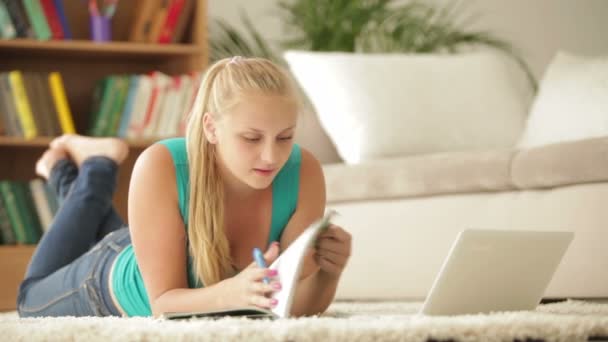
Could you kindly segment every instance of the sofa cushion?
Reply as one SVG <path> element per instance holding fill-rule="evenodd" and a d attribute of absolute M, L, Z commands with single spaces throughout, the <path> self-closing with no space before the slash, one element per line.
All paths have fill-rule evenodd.
<path fill-rule="evenodd" d="M 524 148 L 559 142 L 583 139 L 608 135 L 608 56 L 602 57 L 586 57 L 574 55 L 561 51 L 553 59 L 549 65 L 541 82 L 539 92 L 533 103 L 525 132 L 517 146 Z"/>
<path fill-rule="evenodd" d="M 608 180 L 608 136 L 598 138 L 592 138 L 575 141 L 551 144 L 534 148 L 520 150 L 513 158 L 511 170 L 512 183 L 518 188 L 543 188 L 578 184 L 583 183 L 604 181 Z"/>
<path fill-rule="evenodd" d="M 504 55 L 489 51 L 476 51 L 457 54 L 368 54 L 289 51 L 284 55 L 292 72 L 316 109 L 321 123 L 345 162 L 351 164 L 378 159 L 431 153 L 513 147 L 522 133 L 531 101 L 531 89 L 523 71 Z"/>
<path fill-rule="evenodd" d="M 372 161 L 364 162 L 356 165 L 338 164 L 332 164 L 323 166 L 327 190 L 327 202 L 333 202 L 435 195 L 439 194 L 484 191 L 497 191 L 511 189 L 511 184 L 509 178 L 509 166 L 512 155 L 512 150 L 498 150 L 478 152 L 457 152 L 433 154 Z"/>
<path fill-rule="evenodd" d="M 528 149 L 503 149 L 474 152 L 455 152 L 369 161 L 357 165 L 333 164 L 323 166 L 327 189 L 327 202 L 357 201 L 379 199 L 425 196 L 455 193 L 465 193 L 544 188 L 593 182 L 608 181 L 608 137 L 603 137 L 554 144 Z"/>

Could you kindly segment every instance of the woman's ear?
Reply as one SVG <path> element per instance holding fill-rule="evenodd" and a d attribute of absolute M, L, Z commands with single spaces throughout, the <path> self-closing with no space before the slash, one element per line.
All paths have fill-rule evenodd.
<path fill-rule="evenodd" d="M 217 142 L 216 129 L 216 125 L 215 121 L 213 117 L 210 113 L 205 113 L 203 117 L 203 127 L 206 139 L 211 144 L 216 144 Z"/>

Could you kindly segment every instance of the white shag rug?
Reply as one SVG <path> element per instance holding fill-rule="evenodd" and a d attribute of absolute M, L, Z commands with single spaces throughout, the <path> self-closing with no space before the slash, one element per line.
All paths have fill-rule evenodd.
<path fill-rule="evenodd" d="M 608 304 L 573 300 L 541 305 L 534 311 L 514 312 L 501 312 L 484 315 L 468 315 L 448 317 L 429 317 L 415 314 L 422 305 L 416 302 L 335 302 L 323 316 L 294 319 L 266 320 L 255 320 L 232 318 L 213 320 L 170 321 L 150 318 L 87 317 L 35 318 L 20 319 L 15 312 L 0 314 L 0 339 L 8 341 L 141 341 L 315 341 L 460 341 L 520 341 L 608 341 Z"/>

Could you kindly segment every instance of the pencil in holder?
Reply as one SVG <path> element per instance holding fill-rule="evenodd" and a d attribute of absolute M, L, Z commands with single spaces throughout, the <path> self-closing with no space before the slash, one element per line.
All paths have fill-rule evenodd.
<path fill-rule="evenodd" d="M 111 18 L 101 15 L 90 15 L 90 31 L 92 40 L 98 42 L 105 42 L 111 40 Z"/>

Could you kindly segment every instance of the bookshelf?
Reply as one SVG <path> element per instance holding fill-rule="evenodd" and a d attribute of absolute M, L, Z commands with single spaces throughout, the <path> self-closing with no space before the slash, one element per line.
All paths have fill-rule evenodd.
<path fill-rule="evenodd" d="M 86 2 L 68 0 L 63 3 L 73 36 L 73 40 L 56 40 L 40 41 L 29 39 L 0 40 L 0 72 L 13 70 L 32 71 L 57 71 L 61 73 L 77 132 L 86 132 L 89 125 L 88 117 L 90 110 L 94 86 L 97 81 L 107 75 L 129 73 L 145 73 L 154 70 L 173 75 L 204 69 L 207 64 L 208 53 L 207 40 L 207 0 L 195 0 L 182 42 L 174 44 L 137 43 L 128 41 L 130 29 L 139 6 L 144 0 L 119 1 L 112 25 L 113 41 L 101 43 L 89 40 L 89 26 Z M 0 136 L 0 179 L 27 180 L 35 178 L 34 164 L 46 148 L 53 137 L 40 137 L 28 139 Z M 15 310 L 17 287 L 23 276 L 24 272 L 35 246 L 0 246 L 0 273 L 3 279 L 0 285 L 0 311 Z M 128 185 L 132 168 L 139 154 L 154 141 L 128 141 L 130 148 L 129 158 L 120 167 L 117 190 L 114 199 L 114 205 L 126 221 Z"/>

